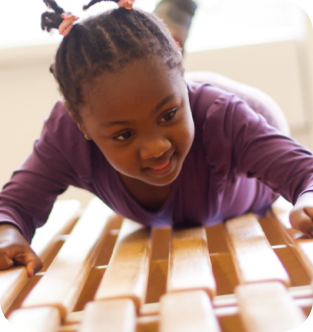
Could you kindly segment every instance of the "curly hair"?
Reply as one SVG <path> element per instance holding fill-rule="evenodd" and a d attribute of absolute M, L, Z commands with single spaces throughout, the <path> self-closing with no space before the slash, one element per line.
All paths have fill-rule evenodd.
<path fill-rule="evenodd" d="M 127 64 L 136 59 L 160 59 L 170 70 L 176 68 L 183 74 L 182 56 L 177 45 L 162 21 L 154 15 L 136 9 L 130 10 L 121 7 L 88 19 L 81 23 L 75 24 L 67 36 L 63 38 L 55 57 L 55 62 L 50 68 L 59 85 L 59 89 L 67 103 L 67 107 L 77 120 L 81 120 L 79 109 L 85 102 L 82 91 L 84 85 L 93 83 L 94 79 L 106 71 L 113 72 L 119 71 Z M 51 8 L 56 12 L 47 12 L 42 15 L 42 28 L 48 30 L 60 27 L 60 14 L 65 12 L 52 0 L 43 0 Z M 84 9 L 100 1 L 92 0 Z"/>

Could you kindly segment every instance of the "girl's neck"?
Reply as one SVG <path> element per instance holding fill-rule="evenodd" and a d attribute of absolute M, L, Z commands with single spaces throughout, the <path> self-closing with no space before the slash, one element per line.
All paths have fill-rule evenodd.
<path fill-rule="evenodd" d="M 152 212 L 159 210 L 167 199 L 170 193 L 173 183 L 165 186 L 154 186 L 133 178 L 128 177 L 120 173 L 119 175 L 129 192 L 136 200 L 141 206 L 148 210 Z"/>

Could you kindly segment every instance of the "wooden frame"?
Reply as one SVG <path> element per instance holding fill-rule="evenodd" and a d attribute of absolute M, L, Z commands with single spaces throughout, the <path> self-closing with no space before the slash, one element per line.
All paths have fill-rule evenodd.
<path fill-rule="evenodd" d="M 54 253 L 54 259 L 48 254 L 46 259 L 50 261 L 45 270 L 29 280 L 24 278 L 24 285 L 14 282 L 10 287 L 12 297 L 6 306 L 5 315 L 13 325 L 22 324 L 24 331 L 41 332 L 52 332 L 61 331 L 84 332 L 88 331 L 155 332 L 213 331 L 218 332 L 276 332 L 294 329 L 304 321 L 311 311 L 313 300 L 313 269 L 312 258 L 307 248 L 313 245 L 313 239 L 299 239 L 298 233 L 292 231 L 284 219 L 290 207 L 274 207 L 263 219 L 250 214 L 213 226 L 174 230 L 169 227 L 148 230 L 139 224 L 115 215 L 97 198 L 77 220 L 75 226 L 67 227 L 68 235 L 57 236 L 58 240 L 65 242 L 50 251 Z M 15 269 L 1 272 L 0 277 L 12 275 Z M 7 294 L 2 285 L 0 282 L 0 294 Z M 4 297 L 0 298 L 2 309 Z"/>

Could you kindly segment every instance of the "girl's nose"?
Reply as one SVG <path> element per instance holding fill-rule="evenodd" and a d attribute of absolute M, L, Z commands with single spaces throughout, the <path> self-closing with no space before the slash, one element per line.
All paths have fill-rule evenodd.
<path fill-rule="evenodd" d="M 140 155 L 142 159 L 145 159 L 156 158 L 160 157 L 171 148 L 171 144 L 169 140 L 163 137 L 163 138 L 154 139 L 148 140 L 145 141 L 140 150 Z"/>

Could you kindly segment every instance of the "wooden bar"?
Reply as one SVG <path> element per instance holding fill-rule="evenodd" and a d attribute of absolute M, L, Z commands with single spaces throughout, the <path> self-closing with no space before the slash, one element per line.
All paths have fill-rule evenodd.
<path fill-rule="evenodd" d="M 74 200 L 64 201 L 57 201 L 54 205 L 47 222 L 42 228 L 37 229 L 31 244 L 32 249 L 33 249 L 42 261 L 44 264 L 46 258 L 53 249 L 55 244 L 55 239 L 57 235 L 61 234 L 73 224 L 74 216 L 78 209 L 80 204 L 78 201 Z M 8 270 L 0 271 L 0 303 L 2 311 L 6 313 L 10 306 L 21 291 L 28 281 L 28 279 L 25 267 L 15 267 Z"/>
<path fill-rule="evenodd" d="M 173 230 L 172 234 L 169 259 L 169 267 L 167 285 L 167 292 L 175 292 L 189 290 L 205 290 L 211 298 L 214 296 L 216 288 L 215 281 L 212 272 L 212 268 L 209 255 L 206 234 L 204 227 L 197 227 L 195 228 Z"/>
<path fill-rule="evenodd" d="M 288 327 L 295 326 L 309 316 L 313 302 L 313 279 L 304 268 L 306 264 L 295 255 L 300 244 L 309 244 L 310 239 L 298 237 L 296 232 L 282 225 L 270 212 L 258 222 L 244 216 L 246 222 L 232 227 L 232 222 L 221 223 L 212 227 L 181 229 L 164 228 L 148 229 L 139 224 L 116 215 L 106 218 L 96 205 L 92 213 L 87 211 L 79 220 L 75 217 L 76 225 L 52 238 L 55 245 L 47 260 L 47 268 L 26 283 L 6 312 L 6 318 L 18 320 L 23 328 L 36 332 L 37 322 L 39 331 L 52 332 L 125 331 L 130 332 L 203 332 L 279 332 L 281 326 L 274 321 L 289 321 Z M 275 255 L 278 263 L 287 271 L 292 287 L 286 287 L 284 282 L 264 278 L 241 285 L 243 279 L 265 262 L 265 276 L 271 275 L 273 269 L 266 257 L 268 251 Z M 18 269 L 25 272 L 24 268 L 16 267 L 1 273 L 7 273 L 6 282 L 9 286 L 18 282 L 18 276 L 14 275 Z M 213 274 L 216 285 L 216 292 L 212 299 L 211 287 L 207 287 L 209 272 Z M 30 307 L 24 307 L 30 297 L 34 300 Z M 297 235 L 285 242 L 286 235 Z M 275 326 L 262 325 L 258 331 L 258 324 L 266 324 Z M 53 233 L 49 233 L 42 236 L 47 238 Z M 171 282 L 175 291 L 167 292 L 172 287 Z M 0 318 L 0 332 L 3 329 Z M 307 250 L 309 258 L 312 254 Z M 100 291 L 104 294 L 103 300 Z"/>
<path fill-rule="evenodd" d="M 132 298 L 138 309 L 144 302 L 148 280 L 149 270 L 151 245 L 150 236 L 151 230 L 131 220 L 125 219 L 123 223 L 109 264 L 95 296 L 96 301 L 107 299 Z"/>
<path fill-rule="evenodd" d="M 306 318 L 302 311 L 297 307 L 292 298 L 283 285 L 278 282 L 267 282 L 267 283 L 244 285 L 238 286 L 235 291 L 237 297 L 239 309 L 242 320 L 247 332 L 285 332 L 297 328 L 304 322 Z"/>
<path fill-rule="evenodd" d="M 15 329 L 20 332 L 57 332 L 60 323 L 60 319 L 59 312 L 56 308 L 50 307 L 42 307 L 38 308 L 23 309 L 15 310 L 10 316 L 8 320 Z"/>
<path fill-rule="evenodd" d="M 161 298 L 160 315 L 160 332 L 191 332 L 189 331 L 198 332 L 221 332 L 219 324 L 213 310 L 209 297 L 206 292 L 197 290 L 195 291 L 190 291 L 166 294 Z"/>
<path fill-rule="evenodd" d="M 49 217 L 46 223 L 41 227 L 36 229 L 35 234 L 32 240 L 31 245 L 32 248 L 42 261 L 44 262 L 47 257 L 52 250 L 55 241 L 59 235 L 67 234 L 71 230 L 75 223 L 75 217 L 80 206 L 80 202 L 76 200 L 66 200 L 64 201 L 56 201 Z"/>
<path fill-rule="evenodd" d="M 137 328 L 136 332 L 159 332 L 159 316 L 143 316 L 137 318 Z"/>
<path fill-rule="evenodd" d="M 169 247 L 171 235 L 172 230 L 171 227 L 163 227 L 161 228 L 153 228 L 151 232 L 152 241 L 151 244 L 151 261 L 160 260 L 168 260 L 169 254 Z"/>
<path fill-rule="evenodd" d="M 26 284 L 28 280 L 26 269 L 25 267 L 15 267 L 7 270 L 0 271 L 0 302 L 1 308 L 4 314 L 6 313 L 10 306 Z"/>
<path fill-rule="evenodd" d="M 98 256 L 102 238 L 106 235 L 106 230 L 109 224 L 109 217 L 113 215 L 112 211 L 99 200 L 95 198 L 89 205 L 85 212 L 75 226 L 68 239 L 63 246 L 43 277 L 34 288 L 22 304 L 22 308 L 36 307 L 41 306 L 52 306 L 57 307 L 60 311 L 61 317 L 64 318 L 74 307 L 97 256 Z"/>
<path fill-rule="evenodd" d="M 136 312 L 134 304 L 132 300 L 128 299 L 118 299 L 116 300 L 109 300 L 90 302 L 86 306 L 81 326 L 78 332 L 101 332 L 105 331 L 120 332 L 136 332 Z"/>
<path fill-rule="evenodd" d="M 224 224 L 227 231 L 227 238 L 229 245 L 230 251 L 232 255 L 237 273 L 241 284 L 253 283 L 258 282 L 279 281 L 287 286 L 290 285 L 290 280 L 286 271 L 275 253 L 271 247 L 256 217 L 252 214 L 247 214 L 240 217 L 229 220 Z"/>

